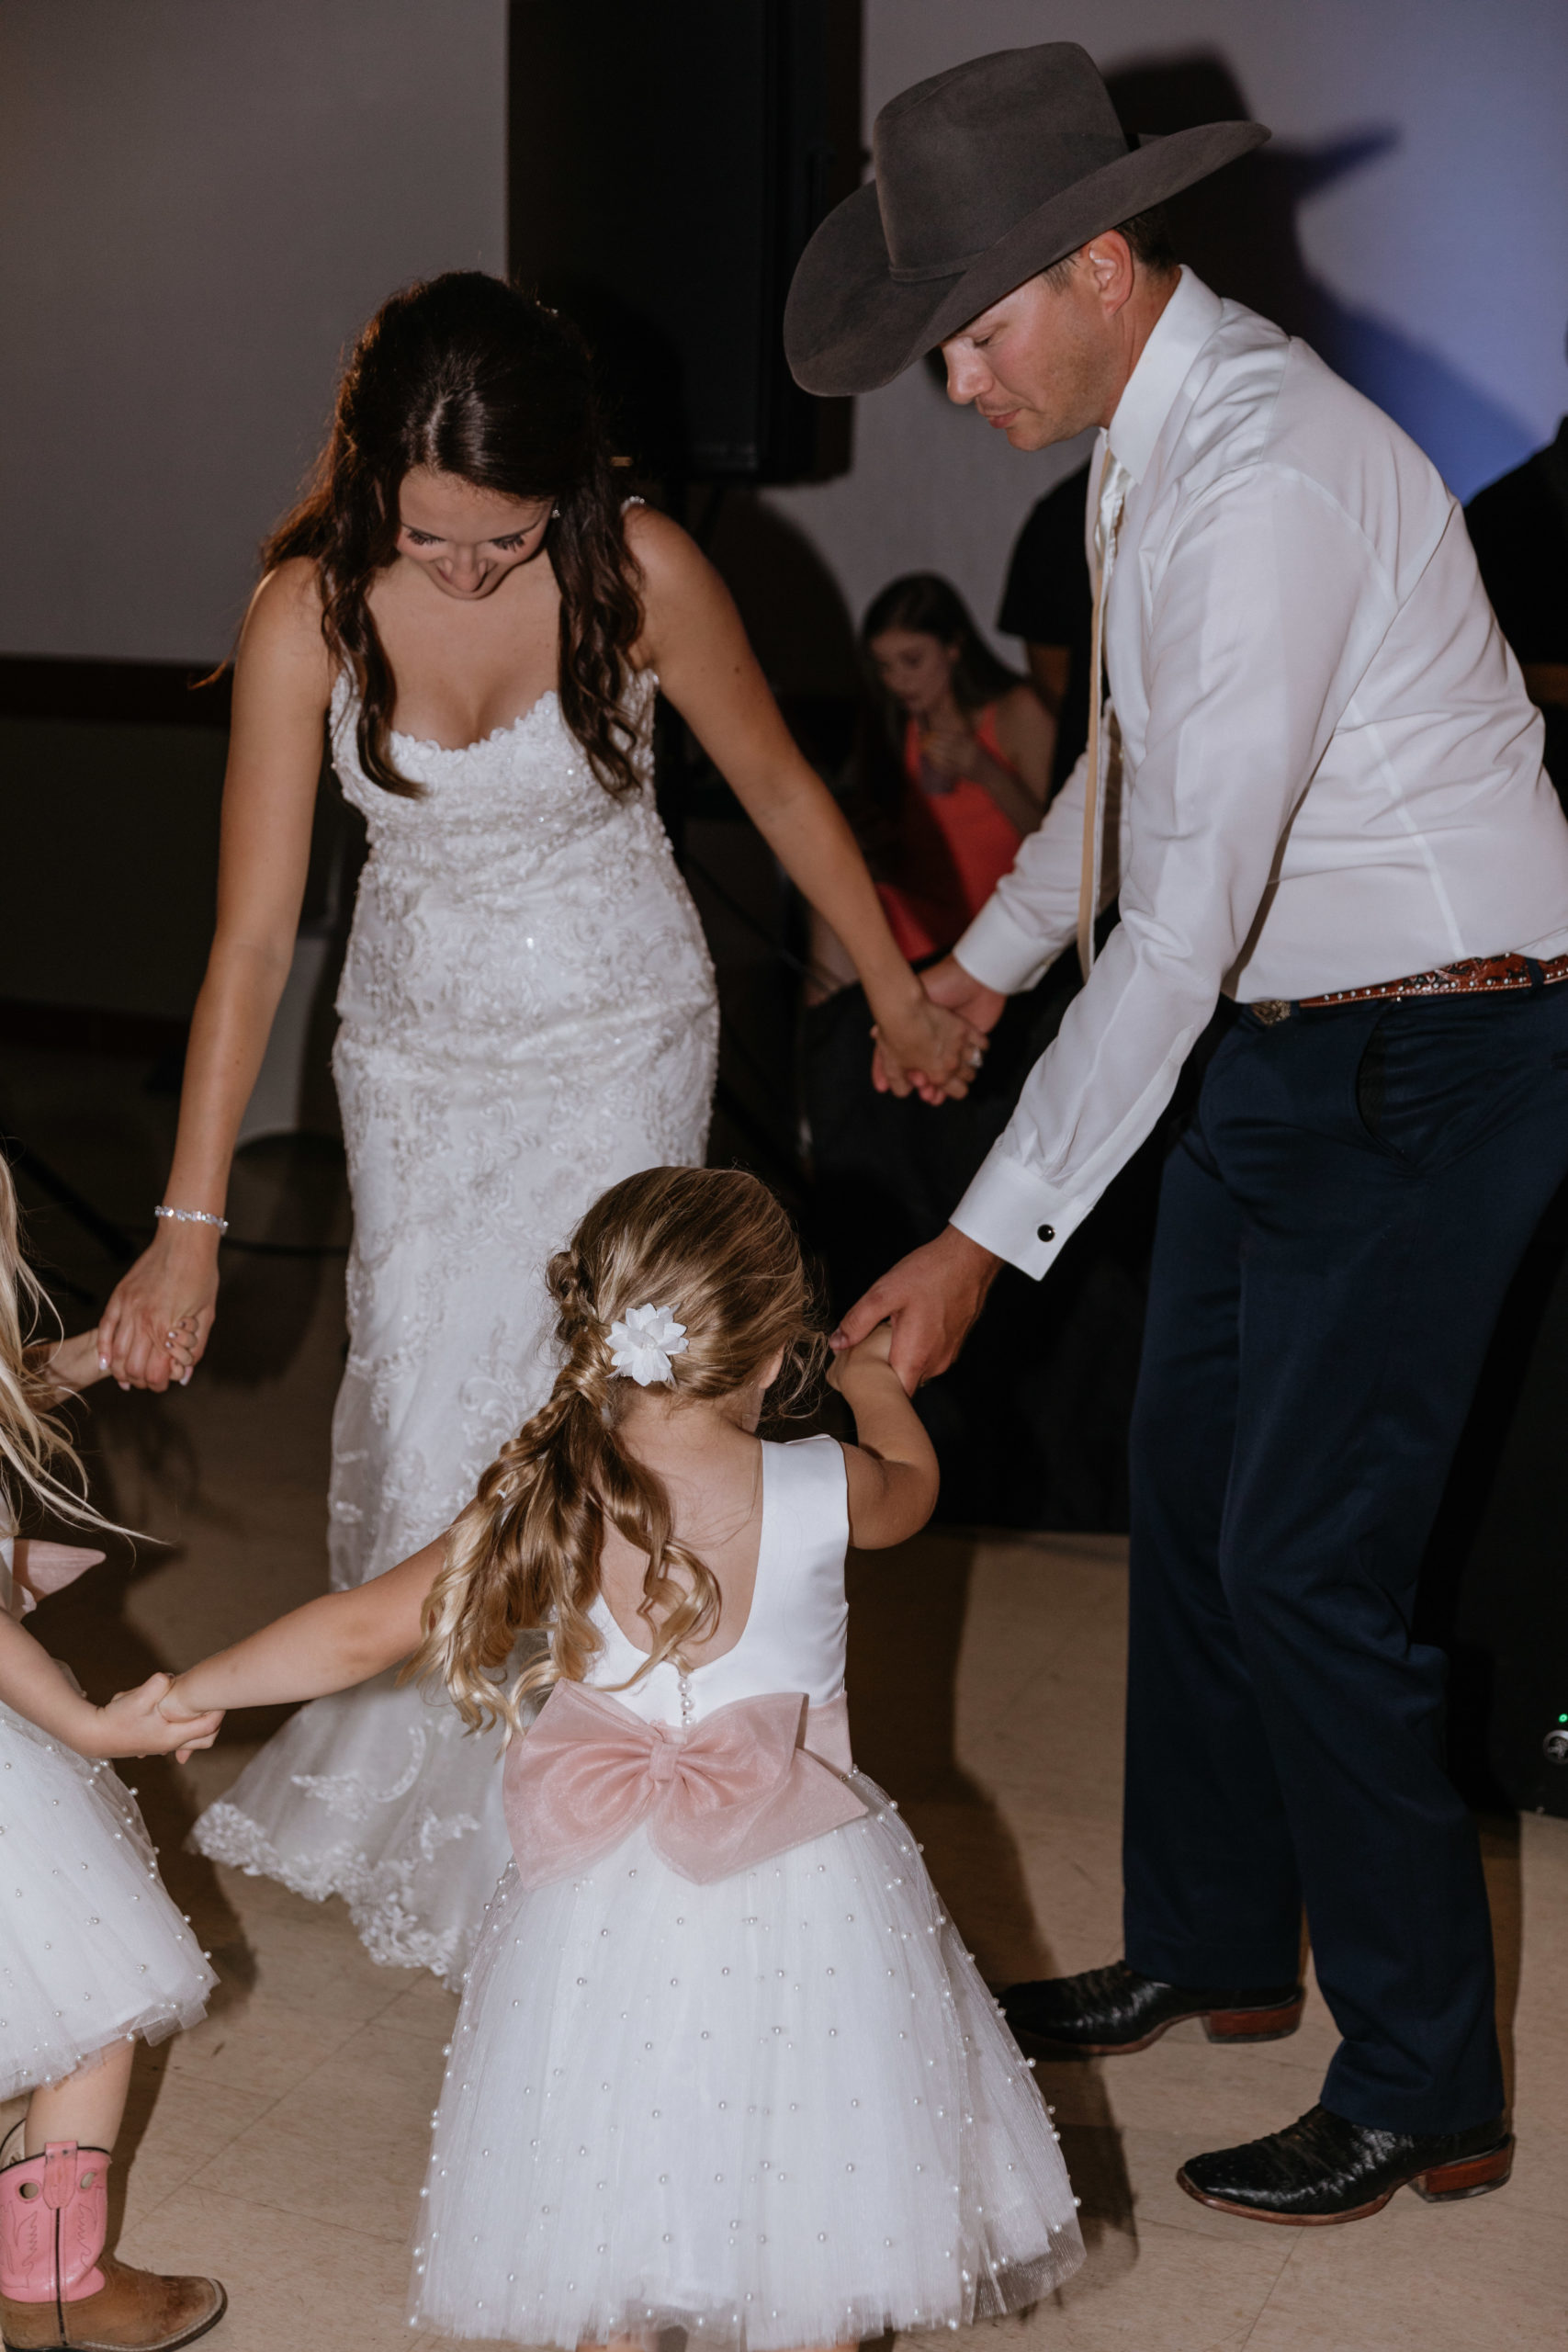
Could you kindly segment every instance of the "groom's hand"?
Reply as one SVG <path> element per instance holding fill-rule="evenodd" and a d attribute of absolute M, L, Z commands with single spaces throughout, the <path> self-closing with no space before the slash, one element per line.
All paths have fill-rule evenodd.
<path fill-rule="evenodd" d="M 1007 996 L 976 979 L 951 954 L 923 970 L 919 976 L 924 991 L 935 1002 L 961 1014 L 976 1028 L 988 1035 L 1008 1003 Z"/>
<path fill-rule="evenodd" d="M 892 1324 L 891 1366 L 908 1393 L 951 1366 L 979 1312 L 1002 1261 L 951 1225 L 936 1239 L 907 1256 L 880 1279 L 847 1314 L 829 1341 L 836 1352 L 858 1344 L 885 1319 Z"/>

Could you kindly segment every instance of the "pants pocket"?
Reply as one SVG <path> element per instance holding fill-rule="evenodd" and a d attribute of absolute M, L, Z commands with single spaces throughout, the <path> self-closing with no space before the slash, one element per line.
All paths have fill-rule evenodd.
<path fill-rule="evenodd" d="M 1373 1142 L 1383 1143 L 1382 1126 L 1386 1102 L 1388 1051 L 1388 1013 L 1382 1014 L 1368 1035 L 1357 1068 L 1354 1091 L 1357 1113 L 1365 1130 Z"/>

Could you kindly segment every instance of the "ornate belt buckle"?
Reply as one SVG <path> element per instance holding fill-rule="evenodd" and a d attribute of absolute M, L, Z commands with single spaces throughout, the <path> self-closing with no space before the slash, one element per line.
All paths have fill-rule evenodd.
<path fill-rule="evenodd" d="M 1289 1001 L 1270 1000 L 1254 1001 L 1247 1008 L 1259 1022 L 1268 1026 L 1275 1025 L 1290 1018 L 1291 1007 Z"/>

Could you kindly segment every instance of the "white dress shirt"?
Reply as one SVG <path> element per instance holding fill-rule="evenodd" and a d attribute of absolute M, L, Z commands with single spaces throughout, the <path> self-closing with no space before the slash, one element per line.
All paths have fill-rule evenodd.
<path fill-rule="evenodd" d="M 952 1221 L 977 1242 L 1038 1277 L 1154 1126 L 1222 990 L 1245 1001 L 1325 994 L 1512 949 L 1544 958 L 1568 950 L 1568 825 L 1541 766 L 1543 726 L 1488 605 L 1460 510 L 1427 458 L 1391 420 L 1327 369 L 1309 348 L 1184 271 L 1116 406 L 1108 444 L 1130 477 L 1104 616 L 1106 669 L 1122 744 L 1118 842 L 1106 843 L 1103 897 L 1120 896 L 1121 920 Z M 1086 764 L 1083 760 L 953 952 L 973 977 L 1009 993 L 1031 987 L 1077 932 Z"/>

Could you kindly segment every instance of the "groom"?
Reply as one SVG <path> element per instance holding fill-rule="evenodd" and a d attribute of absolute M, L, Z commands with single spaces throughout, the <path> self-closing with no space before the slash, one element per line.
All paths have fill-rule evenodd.
<path fill-rule="evenodd" d="M 1513 2160 L 1495 2030 L 1491 1932 L 1475 1837 L 1442 1766 L 1443 1659 L 1411 1634 L 1417 1566 L 1506 1287 L 1568 1160 L 1568 827 L 1541 770 L 1541 728 L 1486 604 L 1460 514 L 1421 451 L 1308 351 L 1175 266 L 1156 205 L 1267 137 L 1256 124 L 1213 124 L 1128 148 L 1098 74 L 1080 48 L 1058 43 L 978 59 L 903 92 L 876 120 L 874 179 L 824 221 L 797 269 L 784 326 L 792 368 L 807 390 L 843 395 L 882 385 L 940 344 L 951 393 L 1027 452 L 1098 426 L 1086 526 L 1096 592 L 1090 746 L 1040 829 L 929 987 L 984 1028 L 1076 938 L 1088 981 L 946 1231 L 890 1271 L 844 1320 L 845 1343 L 892 1317 L 895 1364 L 909 1386 L 951 1363 L 1002 1260 L 1039 1278 L 1165 1110 L 1182 1064 L 1224 996 L 1235 1007 L 1165 1170 L 1134 1430 L 1123 1962 L 1011 1990 L 1007 2011 L 1020 2031 L 1082 2053 L 1139 2051 L 1179 2018 L 1201 2017 L 1213 2041 L 1266 2041 L 1296 2029 L 1303 1902 L 1321 1987 L 1342 2036 L 1317 2108 L 1263 2140 L 1188 2159 L 1179 2182 L 1202 2202 L 1253 2219 L 1314 2224 L 1373 2212 L 1404 2183 L 1440 2199 L 1502 2186 Z M 1094 960 L 1095 913 L 1117 894 L 1122 920 Z"/>

